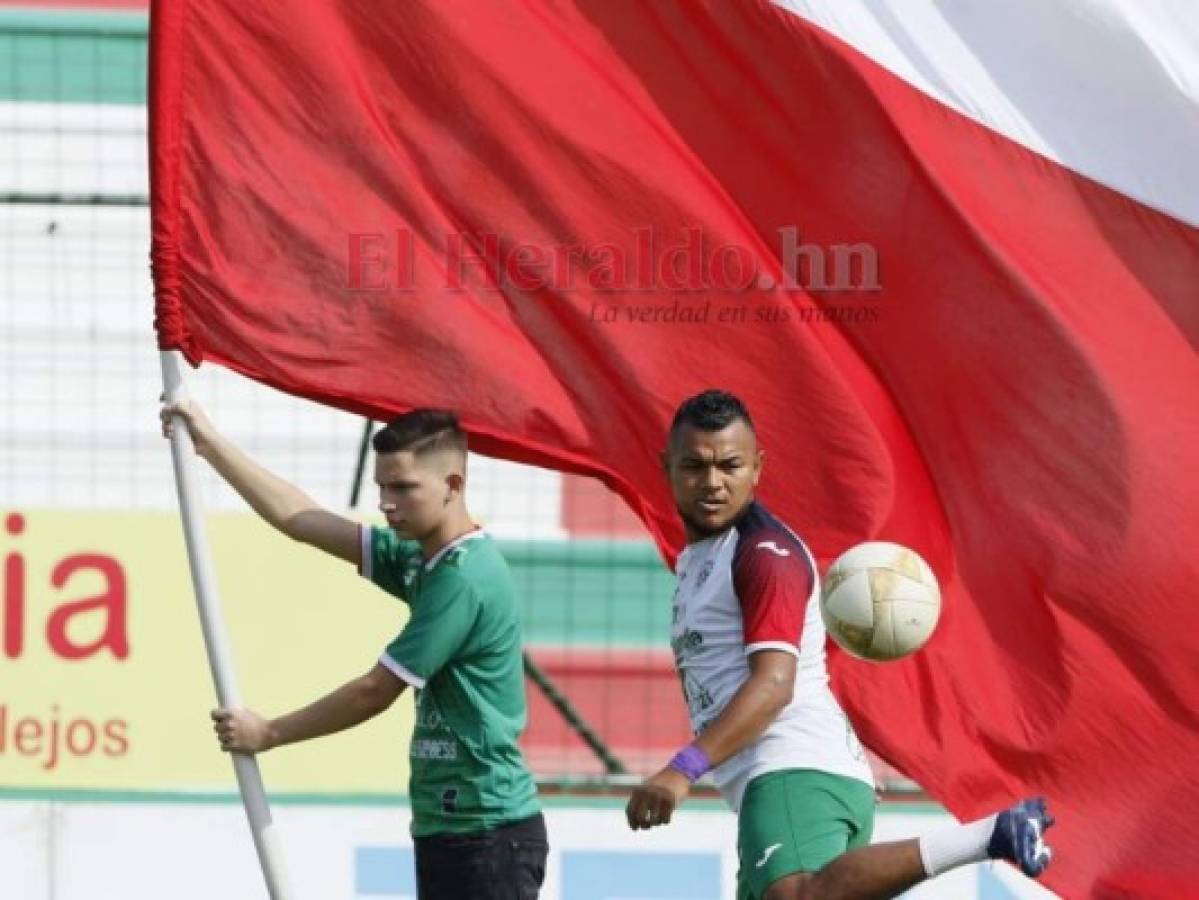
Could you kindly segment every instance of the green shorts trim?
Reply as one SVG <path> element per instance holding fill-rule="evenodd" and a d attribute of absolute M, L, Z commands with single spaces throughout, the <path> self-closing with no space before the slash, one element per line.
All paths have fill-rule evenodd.
<path fill-rule="evenodd" d="M 860 780 L 808 769 L 792 769 L 772 772 L 754 778 L 745 789 L 738 820 L 738 900 L 761 900 L 768 886 L 787 874 L 817 871 L 842 853 L 869 843 L 873 832 L 875 793 L 871 786 Z"/>

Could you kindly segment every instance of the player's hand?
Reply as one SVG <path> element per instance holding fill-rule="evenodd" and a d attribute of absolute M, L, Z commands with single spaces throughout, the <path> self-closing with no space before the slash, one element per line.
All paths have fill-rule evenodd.
<path fill-rule="evenodd" d="M 251 710 L 245 709 L 232 710 L 221 708 L 211 711 L 215 731 L 222 751 L 231 752 L 255 753 L 270 749 L 274 744 L 273 734 L 268 720 Z"/>
<path fill-rule="evenodd" d="M 626 808 L 626 814 L 629 826 L 633 830 L 646 829 L 669 823 L 676 807 L 685 799 L 690 789 L 690 783 L 685 775 L 668 766 L 648 779 L 633 792 Z"/>
<path fill-rule="evenodd" d="M 188 428 L 197 454 L 204 456 L 216 434 L 215 429 L 198 403 L 188 398 L 170 403 L 164 403 L 160 411 L 163 437 L 170 438 L 176 425 L 176 417 L 183 419 Z"/>

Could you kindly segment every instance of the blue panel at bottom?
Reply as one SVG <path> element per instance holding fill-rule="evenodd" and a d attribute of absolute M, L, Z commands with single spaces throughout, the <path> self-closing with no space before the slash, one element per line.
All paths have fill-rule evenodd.
<path fill-rule="evenodd" d="M 714 853 L 652 853 L 581 851 L 568 850 L 562 853 L 562 900 L 720 900 L 721 882 L 721 856 Z"/>
<path fill-rule="evenodd" d="M 358 847 L 355 851 L 355 891 L 357 895 L 416 896 L 414 855 L 412 848 L 388 847 Z"/>

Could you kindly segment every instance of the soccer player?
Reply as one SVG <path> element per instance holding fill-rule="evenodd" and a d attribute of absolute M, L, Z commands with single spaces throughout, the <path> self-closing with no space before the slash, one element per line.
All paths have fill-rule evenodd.
<path fill-rule="evenodd" d="M 633 792 L 626 810 L 629 827 L 640 830 L 666 824 L 694 781 L 710 770 L 727 803 L 738 813 L 738 900 L 791 900 L 890 897 L 954 867 L 988 859 L 1012 860 L 1028 876 L 1039 876 L 1051 859 L 1041 833 L 1053 823 L 1042 799 L 1025 801 L 985 819 L 945 828 L 918 839 L 871 845 L 875 796 L 872 773 L 852 727 L 829 689 L 815 562 L 804 543 L 753 497 L 764 463 L 749 414 L 737 397 L 711 389 L 684 402 L 674 415 L 663 463 L 688 542 L 678 561 L 671 641 L 696 740 Z"/>
<path fill-rule="evenodd" d="M 362 575 L 410 605 L 410 619 L 370 671 L 297 711 L 269 720 L 248 709 L 216 709 L 212 715 L 222 751 L 255 753 L 351 728 L 385 711 L 409 685 L 416 690 L 416 717 L 410 748 L 410 793 L 418 891 L 420 900 L 530 900 L 538 896 L 549 846 L 534 783 L 517 742 L 527 718 L 520 627 L 512 575 L 491 537 L 473 523 L 465 505 L 467 441 L 454 413 L 419 409 L 394 419 L 374 436 L 375 476 L 388 529 L 364 526 L 320 507 L 301 490 L 264 470 L 218 433 L 195 403 L 184 401 L 163 407 L 164 434 L 170 435 L 175 415 L 187 421 L 197 451 L 266 521 L 285 534 L 356 565 Z"/>

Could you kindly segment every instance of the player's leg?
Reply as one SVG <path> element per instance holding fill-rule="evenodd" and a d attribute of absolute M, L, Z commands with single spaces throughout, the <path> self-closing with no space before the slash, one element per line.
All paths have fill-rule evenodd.
<path fill-rule="evenodd" d="M 855 845 L 868 844 L 873 828 L 874 792 L 870 786 L 861 781 L 812 770 L 797 769 L 769 773 L 753 779 L 746 787 L 741 803 L 738 820 L 738 896 L 739 900 L 764 900 L 775 883 L 803 880 L 797 873 L 814 873 Z"/>
<path fill-rule="evenodd" d="M 1003 859 L 1015 863 L 1027 875 L 1034 877 L 1042 873 L 1049 863 L 1051 852 L 1042 840 L 1044 831 L 1054 823 L 1042 799 L 1023 802 L 998 814 L 970 823 L 943 828 L 921 838 L 852 849 L 812 874 L 793 874 L 769 885 L 761 900 L 867 900 L 892 897 L 920 882 L 962 865 L 993 859 Z"/>
<path fill-rule="evenodd" d="M 537 900 L 544 880 L 548 847 L 546 827 L 542 813 L 532 817 L 497 829 L 498 844 L 495 865 L 495 892 L 487 896 L 492 900 Z"/>
<path fill-rule="evenodd" d="M 917 839 L 873 845 L 843 854 L 816 872 L 794 873 L 771 884 L 762 896 L 761 900 L 866 900 L 882 900 L 893 897 L 926 879 Z"/>
<path fill-rule="evenodd" d="M 417 881 L 417 895 L 420 900 L 490 900 L 495 889 L 494 860 L 497 850 L 497 839 L 494 831 L 483 831 L 466 834 L 441 834 L 414 838 L 414 850 Z"/>
<path fill-rule="evenodd" d="M 418 900 L 537 900 L 544 877 L 548 845 L 544 818 L 539 814 L 528 819 L 484 831 L 460 834 L 443 834 L 415 838 L 414 843 Z"/>

